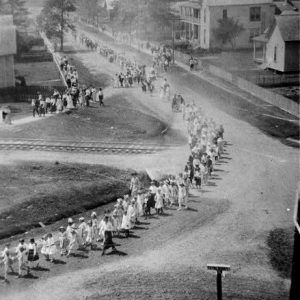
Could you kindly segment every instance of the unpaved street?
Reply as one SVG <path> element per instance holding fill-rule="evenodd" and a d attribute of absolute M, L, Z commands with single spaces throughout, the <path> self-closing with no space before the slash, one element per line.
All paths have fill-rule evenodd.
<path fill-rule="evenodd" d="M 180 90 L 184 98 L 202 107 L 207 115 L 225 126 L 225 137 L 228 144 L 226 154 L 220 163 L 213 179 L 202 193 L 192 192 L 191 203 L 192 210 L 180 212 L 170 211 L 168 216 L 150 222 L 149 229 L 142 231 L 139 238 L 124 242 L 120 241 L 120 249 L 129 255 L 125 257 L 106 256 L 103 260 L 98 252 L 86 263 L 73 261 L 74 265 L 59 266 L 41 279 L 5 288 L 0 297 L 4 299 L 84 299 L 88 297 L 92 299 L 214 299 L 215 274 L 206 270 L 206 264 L 212 262 L 229 264 L 233 270 L 224 278 L 224 299 L 287 299 L 289 285 L 289 281 L 278 276 L 270 264 L 266 242 L 269 232 L 275 228 L 292 227 L 292 210 L 286 210 L 293 207 L 298 177 L 298 150 L 285 145 L 278 139 L 270 137 L 248 122 L 240 115 L 228 114 L 219 102 L 224 96 L 224 92 L 215 87 L 202 83 L 182 70 L 168 75 L 173 91 Z M 83 157 L 77 154 L 55 154 L 39 153 L 39 159 L 48 160 L 77 161 L 104 163 L 120 167 L 164 169 L 167 173 L 181 169 L 187 158 L 188 148 L 184 146 L 153 156 L 122 157 L 113 155 L 99 157 L 87 155 Z M 140 90 L 134 89 L 128 93 L 131 101 L 138 101 L 165 120 L 174 128 L 184 134 L 185 128 L 180 116 L 172 116 L 168 102 L 164 103 L 157 97 L 143 96 Z M 74 54 L 92 73 L 103 72 L 113 75 L 117 69 L 95 53 L 81 52 Z M 3 159 L 12 163 L 17 160 L 28 159 L 33 155 L 21 152 L 1 153 Z"/>

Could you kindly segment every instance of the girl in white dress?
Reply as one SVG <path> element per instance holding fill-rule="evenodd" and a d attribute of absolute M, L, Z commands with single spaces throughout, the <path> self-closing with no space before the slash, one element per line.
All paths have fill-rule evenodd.
<path fill-rule="evenodd" d="M 3 252 L 2 253 L 1 258 L 2 256 L 2 261 L 0 261 L 4 266 L 4 282 L 6 282 L 8 281 L 7 277 L 8 273 L 8 271 L 10 268 L 12 273 L 13 272 L 14 274 L 14 270 L 12 266 L 13 264 L 13 260 L 11 256 L 10 255 L 9 248 L 8 250 L 9 245 L 6 245 L 6 246 Z"/>
<path fill-rule="evenodd" d="M 186 191 L 185 187 L 183 183 L 182 182 L 179 186 L 178 195 L 178 203 L 179 205 L 178 210 L 181 210 L 182 208 L 182 204 L 184 203 L 184 199 L 186 196 Z"/>
<path fill-rule="evenodd" d="M 136 206 L 137 204 L 137 215 L 138 217 L 142 217 L 144 214 L 144 194 L 143 196 L 142 191 L 138 191 L 137 201 Z"/>
<path fill-rule="evenodd" d="M 128 237 L 129 235 L 129 231 L 132 227 L 132 225 L 126 211 L 124 211 L 122 220 L 121 229 L 121 230 L 125 232 L 125 236 Z"/>
<path fill-rule="evenodd" d="M 86 246 L 90 246 L 92 251 L 94 248 L 94 239 L 95 239 L 93 227 L 92 222 L 92 220 L 90 220 L 87 222 L 86 233 Z"/>
<path fill-rule="evenodd" d="M 49 259 L 49 252 L 47 240 L 47 235 L 45 235 L 42 237 L 41 244 L 42 242 L 41 254 L 43 254 L 44 255 L 46 260 L 48 261 Z"/>
<path fill-rule="evenodd" d="M 91 217 L 93 232 L 94 238 L 97 239 L 98 233 L 98 221 L 97 214 L 96 212 L 92 212 Z"/>
<path fill-rule="evenodd" d="M 75 249 L 76 248 L 78 243 L 77 242 L 77 229 L 74 223 L 70 228 L 70 229 L 68 237 L 69 241 L 67 257 L 69 257 Z"/>
<path fill-rule="evenodd" d="M 67 249 L 69 241 L 68 237 L 68 233 L 67 232 L 63 226 L 62 225 L 59 229 L 59 238 L 60 252 L 61 256 L 66 255 L 67 253 Z"/>
<path fill-rule="evenodd" d="M 161 192 L 161 188 L 159 188 L 158 187 L 157 192 L 155 196 L 155 205 L 156 213 L 159 214 L 163 214 L 163 207 L 164 205 L 163 200 L 163 196 Z"/>
<path fill-rule="evenodd" d="M 54 261 L 54 257 L 57 252 L 57 247 L 56 247 L 54 239 L 52 233 L 49 233 L 48 235 L 47 242 L 48 252 L 50 261 L 52 262 Z"/>
<path fill-rule="evenodd" d="M 18 261 L 18 277 L 21 278 L 22 276 L 22 269 L 23 269 L 25 265 L 25 261 L 27 250 L 26 246 L 24 242 L 24 239 L 21 239 L 16 249 L 16 257 Z"/>
<path fill-rule="evenodd" d="M 79 248 L 81 248 L 85 246 L 86 238 L 87 225 L 83 217 L 80 217 L 79 220 L 80 224 L 79 224 L 77 232 L 78 236 L 78 240 Z"/>

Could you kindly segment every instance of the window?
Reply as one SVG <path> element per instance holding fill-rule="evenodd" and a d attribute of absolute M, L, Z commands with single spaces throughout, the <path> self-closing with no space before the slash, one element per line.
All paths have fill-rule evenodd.
<path fill-rule="evenodd" d="M 275 46 L 274 49 L 274 62 L 277 62 L 277 46 Z"/>
<path fill-rule="evenodd" d="M 250 22 L 256 22 L 261 20 L 261 8 L 259 7 L 251 7 L 250 10 Z"/>
<path fill-rule="evenodd" d="M 224 9 L 223 12 L 223 18 L 224 20 L 227 19 L 227 9 Z"/>
<path fill-rule="evenodd" d="M 204 23 L 206 23 L 206 9 L 204 9 Z"/>
<path fill-rule="evenodd" d="M 199 35 L 199 26 L 198 25 L 194 25 L 194 39 L 198 39 Z"/>
<path fill-rule="evenodd" d="M 203 40 L 205 46 L 206 44 L 206 30 L 204 30 L 204 39 Z"/>
<path fill-rule="evenodd" d="M 198 20 L 199 16 L 199 9 L 194 9 L 194 18 L 197 18 Z"/>

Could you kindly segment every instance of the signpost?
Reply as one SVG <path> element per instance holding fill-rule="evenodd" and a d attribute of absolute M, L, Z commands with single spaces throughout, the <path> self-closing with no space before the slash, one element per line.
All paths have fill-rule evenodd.
<path fill-rule="evenodd" d="M 222 272 L 225 271 L 230 271 L 230 267 L 229 265 L 217 264 L 207 264 L 207 269 L 209 270 L 213 270 L 217 271 L 217 279 L 216 277 L 217 283 L 217 300 L 222 300 Z"/>

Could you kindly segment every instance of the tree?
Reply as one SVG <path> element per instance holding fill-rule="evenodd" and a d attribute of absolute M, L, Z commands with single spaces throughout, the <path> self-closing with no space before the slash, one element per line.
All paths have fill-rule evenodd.
<path fill-rule="evenodd" d="M 91 22 L 96 25 L 98 26 L 99 24 L 100 19 L 106 19 L 107 17 L 107 13 L 104 7 L 102 7 L 98 4 L 100 4 L 99 0 L 77 0 L 77 10 L 79 15 L 86 21 Z"/>
<path fill-rule="evenodd" d="M 60 50 L 63 51 L 64 41 L 64 31 L 75 30 L 75 27 L 70 17 L 70 13 L 74 12 L 76 10 L 76 6 L 71 2 L 75 2 L 71 0 L 47 0 L 37 20 L 40 29 L 45 32 L 46 35 L 50 38 L 60 38 Z"/>
<path fill-rule="evenodd" d="M 234 48 L 236 47 L 236 40 L 239 35 L 245 30 L 242 24 L 239 24 L 239 22 L 237 19 L 236 21 L 232 18 L 226 18 L 222 19 L 218 19 L 218 26 L 214 31 L 215 38 L 220 41 L 224 45 L 228 43 L 230 43 L 233 49 Z"/>
<path fill-rule="evenodd" d="M 23 0 L 0 0 L 0 12 L 4 14 L 9 14 L 13 15 L 13 19 L 14 25 L 18 26 L 18 30 L 26 28 L 28 25 L 28 10 L 25 5 L 27 1 Z"/>
<path fill-rule="evenodd" d="M 133 25 L 139 33 L 139 38 L 146 37 L 144 38 L 156 39 L 162 37 L 168 30 L 170 33 L 171 25 L 171 20 L 173 16 L 170 11 L 170 1 L 164 0 L 123 0 L 115 2 L 115 7 L 111 14 L 111 20 L 110 18 L 111 25 L 115 30 L 124 31 L 131 31 Z"/>

